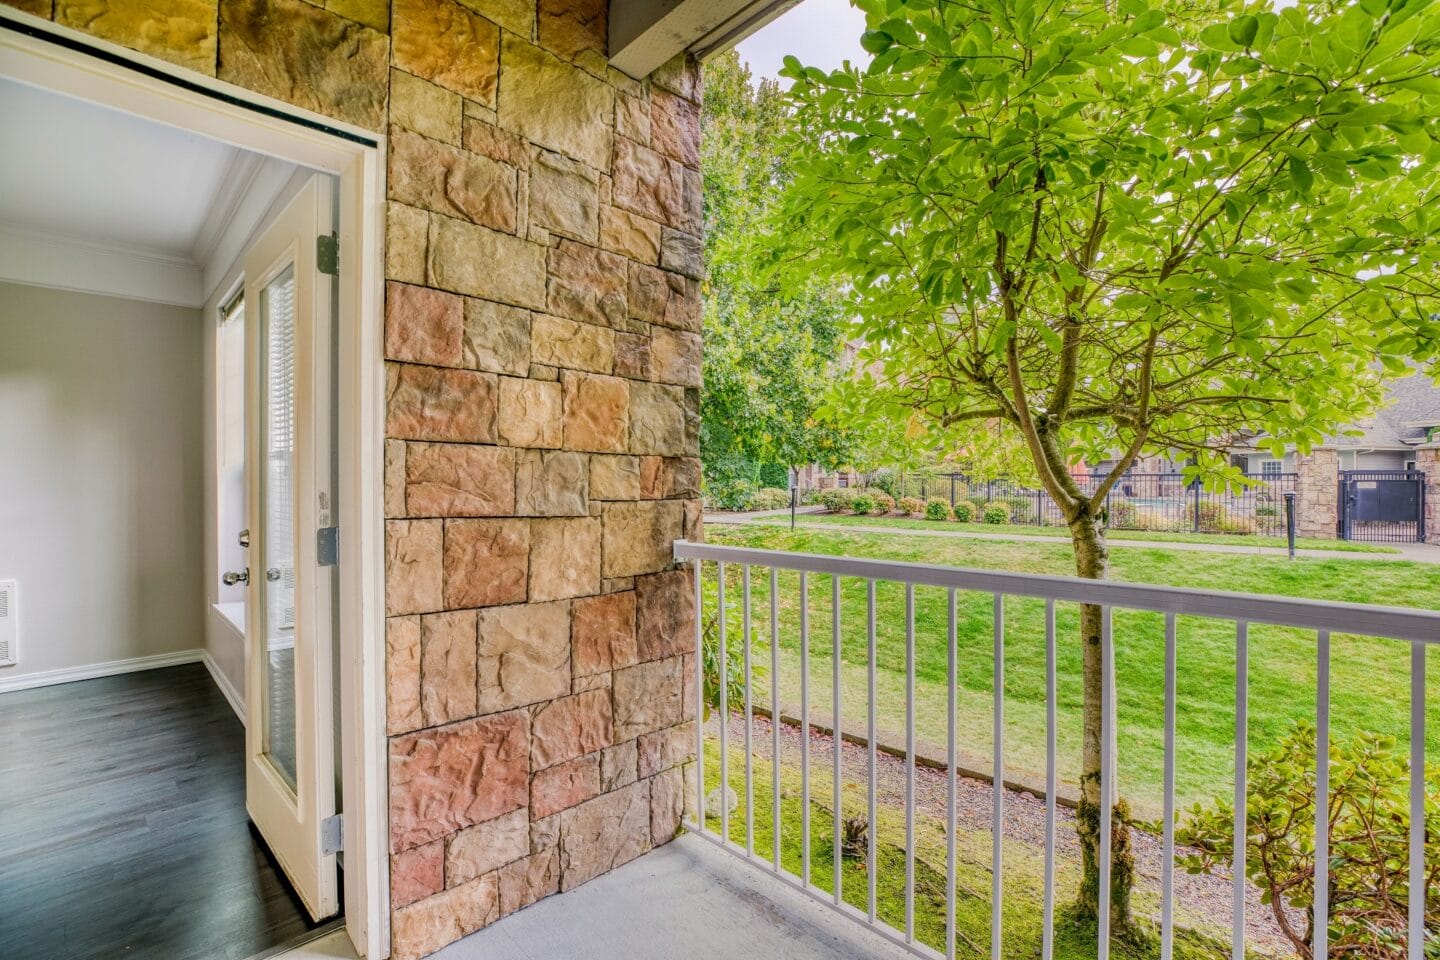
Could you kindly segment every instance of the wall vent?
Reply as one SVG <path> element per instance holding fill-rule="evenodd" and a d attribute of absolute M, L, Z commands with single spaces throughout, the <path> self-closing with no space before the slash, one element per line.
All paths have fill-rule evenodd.
<path fill-rule="evenodd" d="M 15 580 L 0 580 L 0 666 L 12 666 L 17 663 L 18 655 L 17 647 L 18 641 L 18 586 Z"/>

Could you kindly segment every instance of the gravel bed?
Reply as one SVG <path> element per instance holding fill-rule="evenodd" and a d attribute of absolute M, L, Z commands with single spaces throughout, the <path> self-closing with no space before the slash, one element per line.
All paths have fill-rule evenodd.
<path fill-rule="evenodd" d="M 1189 926 L 1202 925 L 1212 934 L 1228 939 L 1233 913 L 1233 886 L 1228 877 L 1192 875 L 1178 868 L 1174 875 L 1175 904 Z M 1045 802 L 1029 793 L 1007 790 L 1004 805 L 1004 834 L 1006 838 L 1044 851 Z M 1247 884 L 1246 925 L 1247 947 L 1278 958 L 1295 956 L 1255 886 Z M 985 781 L 958 776 L 956 810 L 958 824 L 965 829 L 989 832 L 992 828 L 993 786 Z M 903 810 L 905 802 L 905 762 L 899 758 L 877 751 L 876 770 L 876 802 Z M 947 804 L 945 771 L 917 765 L 915 772 L 917 811 L 943 822 Z M 1139 829 L 1132 831 L 1141 888 L 1161 890 L 1162 838 Z M 822 765 L 828 772 L 834 744 L 828 735 L 811 731 L 812 795 L 824 802 L 830 798 L 830 774 L 818 778 L 813 772 Z M 1077 863 L 1081 857 L 1073 810 L 1057 806 L 1056 831 L 1057 855 Z M 869 754 L 864 746 L 842 741 L 842 774 L 848 781 L 865 783 Z M 781 723 L 781 758 L 783 765 L 799 768 L 802 734 L 798 727 Z M 771 721 L 756 716 L 751 737 L 756 758 L 769 760 L 771 752 Z M 732 748 L 743 747 L 744 717 L 731 719 L 729 737 Z"/>

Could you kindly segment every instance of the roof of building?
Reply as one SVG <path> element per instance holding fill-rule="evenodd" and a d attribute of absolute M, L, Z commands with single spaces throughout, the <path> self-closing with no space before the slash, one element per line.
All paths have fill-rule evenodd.
<path fill-rule="evenodd" d="M 1440 387 L 1429 373 L 1418 372 L 1386 382 L 1386 400 L 1375 414 L 1352 424 L 1343 430 L 1326 438 L 1323 445 L 1329 447 L 1364 450 L 1406 450 L 1426 441 L 1430 428 L 1440 427 Z M 1264 434 L 1257 434 L 1233 445 L 1231 449 L 1254 449 L 1264 438 Z"/>

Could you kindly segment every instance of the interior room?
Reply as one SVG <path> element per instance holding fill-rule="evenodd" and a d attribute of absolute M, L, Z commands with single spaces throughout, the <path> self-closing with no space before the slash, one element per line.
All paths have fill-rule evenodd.
<path fill-rule="evenodd" d="M 308 748 L 296 733 L 295 369 L 305 359 L 284 319 L 310 288 L 295 261 L 257 287 L 245 264 L 297 207 L 327 193 L 323 174 L 181 130 L 0 77 L 0 184 L 0 552 L 0 797 L 0 897 L 6 905 L 0 957 L 245 957 L 314 935 L 336 911 L 300 896 L 248 808 L 247 775 L 258 734 L 247 743 L 247 715 L 265 718 L 259 747 L 282 793 L 298 793 Z M 264 584 L 250 584 L 249 520 L 259 502 L 263 514 Z M 250 450 L 266 450 L 264 469 L 246 474 Z M 247 371 L 259 361 L 270 376 L 248 378 Z M 259 595 L 264 612 L 246 619 Z"/>

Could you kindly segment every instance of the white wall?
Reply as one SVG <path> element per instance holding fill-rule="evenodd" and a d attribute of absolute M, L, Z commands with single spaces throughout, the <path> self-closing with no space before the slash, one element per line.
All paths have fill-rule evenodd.
<path fill-rule="evenodd" d="M 20 581 L 19 665 L 0 668 L 0 684 L 23 675 L 200 648 L 204 641 L 202 434 L 202 327 L 199 310 L 0 282 L 0 577 Z"/>

